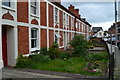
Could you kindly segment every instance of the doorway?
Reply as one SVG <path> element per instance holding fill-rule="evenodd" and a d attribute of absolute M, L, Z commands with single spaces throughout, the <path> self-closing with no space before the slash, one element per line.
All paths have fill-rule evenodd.
<path fill-rule="evenodd" d="M 2 56 L 4 64 L 4 66 L 8 66 L 8 61 L 7 58 L 8 60 L 7 55 L 7 28 L 4 26 L 2 26 Z"/>

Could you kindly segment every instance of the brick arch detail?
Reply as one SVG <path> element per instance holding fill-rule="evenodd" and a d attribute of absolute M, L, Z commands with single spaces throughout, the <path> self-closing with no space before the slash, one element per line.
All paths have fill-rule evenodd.
<path fill-rule="evenodd" d="M 31 22 L 31 24 L 39 25 L 38 21 L 35 19 L 34 18 Z"/>
<path fill-rule="evenodd" d="M 56 23 L 55 28 L 58 28 L 58 25 Z"/>
<path fill-rule="evenodd" d="M 4 19 L 13 20 L 14 22 L 14 17 L 8 12 L 9 13 L 5 13 L 2 17 L 2 19 Z"/>

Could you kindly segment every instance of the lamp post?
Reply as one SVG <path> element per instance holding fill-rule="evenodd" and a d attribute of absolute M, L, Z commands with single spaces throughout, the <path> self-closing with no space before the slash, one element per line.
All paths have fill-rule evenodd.
<path fill-rule="evenodd" d="M 115 42 L 115 47 L 117 47 L 117 5 L 116 0 L 115 1 L 115 39 L 116 37 Z M 116 54 L 116 50 L 115 48 L 115 52 Z"/>

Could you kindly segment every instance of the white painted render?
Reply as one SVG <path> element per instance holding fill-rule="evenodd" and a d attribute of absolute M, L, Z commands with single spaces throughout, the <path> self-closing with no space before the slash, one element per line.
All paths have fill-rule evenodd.
<path fill-rule="evenodd" d="M 17 45 L 18 47 L 17 42 L 18 42 L 17 39 L 18 34 L 17 33 L 17 28 L 15 27 L 7 27 L 7 50 L 8 64 L 10 66 L 15 66 L 16 62 L 16 59 L 18 55 L 18 48 Z"/>
<path fill-rule="evenodd" d="M 2 16 L 2 11 L 1 4 L 1 0 L 0 3 L 0 45 L 1 43 L 0 48 L 0 70 L 3 66 L 3 62 L 2 57 L 2 27 L 1 22 L 2 24 L 2 18 L 1 20 Z"/>

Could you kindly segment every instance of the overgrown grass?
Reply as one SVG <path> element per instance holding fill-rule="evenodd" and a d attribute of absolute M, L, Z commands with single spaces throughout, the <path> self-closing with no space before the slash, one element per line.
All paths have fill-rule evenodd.
<path fill-rule="evenodd" d="M 99 65 L 101 66 L 97 67 L 103 71 L 101 72 L 105 72 L 106 71 L 102 69 L 105 68 L 106 68 L 107 60 L 106 58 L 107 56 L 105 51 L 104 53 L 90 54 L 87 55 L 87 58 L 82 56 L 83 57 L 77 57 L 65 58 L 61 59 L 63 58 L 58 58 L 51 60 L 48 56 L 42 55 L 32 55 L 28 57 L 19 56 L 18 60 L 17 61 L 16 67 L 19 68 L 29 68 L 33 69 L 46 70 L 50 71 L 65 72 L 76 73 L 88 75 L 100 75 L 103 73 L 99 72 L 90 72 L 85 70 L 86 66 L 93 60 L 97 60 L 100 61 Z"/>

